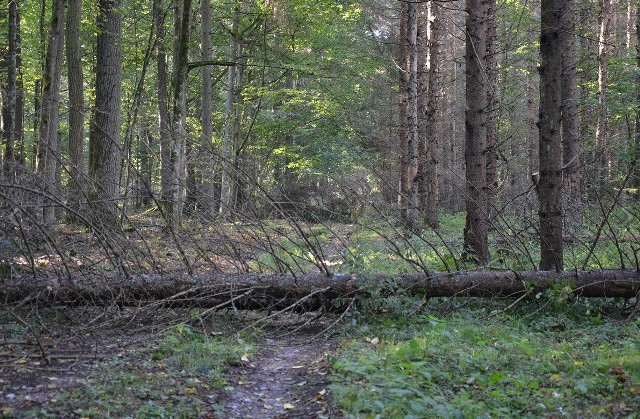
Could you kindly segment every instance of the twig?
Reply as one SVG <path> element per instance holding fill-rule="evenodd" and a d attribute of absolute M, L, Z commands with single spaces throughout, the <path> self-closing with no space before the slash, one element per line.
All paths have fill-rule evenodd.
<path fill-rule="evenodd" d="M 281 310 L 274 313 L 264 318 L 260 319 L 248 326 L 240 330 L 243 331 L 258 324 L 258 323 L 266 321 L 290 310 L 299 305 L 303 302 L 315 295 L 323 293 L 329 290 L 332 287 L 327 287 L 315 291 L 307 295 Z"/>
<path fill-rule="evenodd" d="M 346 314 L 351 308 L 355 302 L 356 298 L 356 296 L 352 297 L 350 303 L 340 316 L 330 325 L 317 334 L 313 336 L 310 340 L 312 340 L 324 334 L 342 320 Z"/>
<path fill-rule="evenodd" d="M 6 307 L 7 312 L 15 318 L 19 322 L 29 329 L 35 338 L 39 348 L 42 357 L 49 366 L 50 360 L 46 354 L 45 350 L 40 339 L 38 334 L 34 331 L 32 326 L 11 310 L 10 308 Z"/>

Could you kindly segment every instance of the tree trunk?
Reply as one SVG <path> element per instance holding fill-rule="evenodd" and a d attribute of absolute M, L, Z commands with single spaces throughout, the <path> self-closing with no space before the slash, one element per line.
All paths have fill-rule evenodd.
<path fill-rule="evenodd" d="M 561 110 L 562 118 L 562 131 L 564 198 L 563 207 L 565 211 L 564 222 L 567 234 L 576 235 L 582 227 L 582 217 L 583 207 L 582 203 L 580 154 L 581 149 L 579 123 L 577 77 L 577 68 L 575 6 L 575 0 L 565 0 L 562 15 L 563 30 L 560 35 L 563 52 L 562 57 L 562 106 Z"/>
<path fill-rule="evenodd" d="M 43 191 L 45 196 L 40 199 L 41 207 L 38 214 L 44 224 L 51 227 L 55 222 L 56 216 L 53 201 L 48 201 L 47 197 L 57 196 L 57 170 L 59 166 L 59 141 L 58 137 L 59 121 L 59 103 L 61 72 L 64 40 L 64 0 L 53 0 L 50 31 L 46 51 L 44 77 L 42 87 L 42 99 L 40 107 L 39 128 L 39 139 L 37 153 L 36 169 L 40 176 Z"/>
<path fill-rule="evenodd" d="M 486 263 L 489 259 L 488 238 L 487 201 L 486 151 L 487 127 L 486 123 L 488 106 L 486 78 L 484 72 L 486 48 L 488 0 L 467 0 L 466 37 L 466 110 L 465 117 L 466 139 L 465 148 L 466 178 L 466 225 L 464 231 L 464 243 L 465 253 L 477 263 Z"/>
<path fill-rule="evenodd" d="M 411 230 L 415 230 L 419 227 L 418 212 L 419 207 L 418 196 L 418 144 L 419 140 L 418 133 L 418 45 L 417 41 L 418 27 L 418 3 L 413 2 L 409 2 L 407 14 L 407 37 L 406 42 L 409 50 L 407 95 L 408 99 L 407 128 L 408 174 L 408 207 L 406 224 Z"/>
<path fill-rule="evenodd" d="M 153 155 L 152 151 L 153 135 L 147 127 L 143 127 L 140 131 L 138 138 L 138 158 L 140 166 L 140 175 L 138 181 L 138 207 L 147 208 L 152 204 L 153 200 L 152 188 L 153 182 Z"/>
<path fill-rule="evenodd" d="M 486 117 L 486 145 L 487 149 L 486 156 L 487 196 L 487 214 L 488 222 L 493 226 L 498 215 L 496 206 L 498 181 L 497 176 L 497 154 L 498 140 L 497 136 L 498 94 L 497 78 L 498 74 L 496 45 L 498 40 L 497 37 L 497 9 L 496 0 L 488 0 L 486 53 L 485 60 L 487 91 L 487 101 L 488 111 Z"/>
<path fill-rule="evenodd" d="M 84 84 L 82 64 L 82 55 L 80 41 L 80 28 L 82 16 L 82 0 L 68 0 L 66 35 L 66 53 L 68 77 L 69 103 L 69 136 L 68 143 L 69 154 L 68 158 L 69 164 L 68 204 L 71 209 L 76 211 L 80 208 L 84 193 L 82 185 L 85 176 L 83 158 L 84 120 Z"/>
<path fill-rule="evenodd" d="M 275 309 L 288 307 L 298 302 L 298 308 L 310 311 L 325 308 L 332 308 L 331 300 L 342 298 L 353 298 L 359 294 L 366 296 L 371 284 L 378 284 L 389 280 L 389 274 L 367 275 L 362 279 L 352 274 L 328 276 L 322 274 L 294 275 L 278 274 L 244 274 L 234 275 L 218 274 L 198 277 L 169 277 L 120 279 L 116 278 L 83 278 L 62 282 L 46 279 L 22 281 L 6 284 L 0 289 L 0 300 L 7 304 L 24 301 L 30 298 L 42 305 L 111 305 L 140 307 L 147 305 L 161 305 L 165 307 L 214 307 L 220 309 L 233 305 L 239 309 Z M 438 274 L 430 276 L 422 274 L 393 274 L 393 282 L 398 289 L 413 295 L 423 295 L 427 297 L 453 297 L 517 298 L 528 294 L 532 298 L 551 285 L 560 284 L 571 287 L 576 297 L 615 297 L 630 298 L 637 297 L 640 289 L 640 272 L 620 270 L 596 270 L 592 271 L 551 272 L 547 271 L 478 271 Z"/>
<path fill-rule="evenodd" d="M 407 27 L 408 17 L 408 2 L 401 2 L 399 42 L 400 43 L 398 68 L 399 76 L 399 138 L 399 179 L 398 202 L 399 217 L 403 223 L 407 221 L 408 214 L 409 170 L 408 129 L 407 123 L 408 109 L 408 91 L 409 77 L 407 72 L 409 51 L 407 40 L 408 31 Z"/>
<path fill-rule="evenodd" d="M 214 217 L 217 206 L 215 195 L 215 177 L 213 153 L 213 131 L 212 112 L 213 108 L 212 101 L 212 70 L 211 66 L 205 66 L 202 68 L 201 107 L 201 115 L 202 131 L 200 149 L 200 154 L 202 161 L 201 174 L 201 186 L 198 195 L 198 201 L 208 217 Z M 213 59 L 211 16 L 211 4 L 210 0 L 201 0 L 200 8 L 202 33 L 201 36 L 201 59 L 204 61 Z"/>
<path fill-rule="evenodd" d="M 163 0 L 154 0 L 153 5 L 153 16 L 154 24 L 157 36 L 157 54 L 156 58 L 157 70 L 157 97 L 160 138 L 161 182 L 161 187 L 160 206 L 163 213 L 166 217 L 173 212 L 173 200 L 171 189 L 172 182 L 171 173 L 170 153 L 171 145 L 171 132 L 168 109 L 168 86 L 167 63 L 165 33 L 163 11 Z"/>
<path fill-rule="evenodd" d="M 22 90 L 21 69 L 20 20 L 19 0 L 9 1 L 8 10 L 8 49 L 6 54 L 7 70 L 6 90 L 3 96 L 3 129 L 2 133 L 4 141 L 3 172 L 8 181 L 15 180 L 17 176 L 17 166 L 21 159 L 19 151 L 22 145 L 23 137 L 23 100 L 24 94 Z"/>
<path fill-rule="evenodd" d="M 233 190 L 235 153 L 236 113 L 235 104 L 236 70 L 234 66 L 229 66 L 227 70 L 227 81 L 225 111 L 224 131 L 221 158 L 222 162 L 220 207 L 220 214 L 223 219 L 229 219 L 233 211 Z M 230 50 L 230 61 L 234 62 L 238 59 L 237 55 L 238 43 L 238 30 L 240 11 L 239 5 L 236 0 L 234 8 L 234 12 L 231 31 Z"/>
<path fill-rule="evenodd" d="M 121 112 L 120 108 L 121 98 L 122 39 L 121 35 L 122 23 L 122 12 L 120 8 L 120 0 L 100 0 L 97 23 L 98 29 L 96 57 L 95 104 L 90 132 L 89 145 L 89 173 L 93 186 L 89 196 L 104 221 L 114 224 L 117 220 L 117 211 L 120 194 L 120 163 L 121 149 L 120 138 Z"/>
<path fill-rule="evenodd" d="M 184 198 L 186 158 L 186 140 L 187 136 L 186 117 L 186 87 L 188 68 L 188 54 L 191 14 L 191 0 L 177 0 L 175 11 L 175 33 L 176 43 L 174 49 L 172 84 L 173 91 L 172 108 L 172 134 L 169 161 L 171 172 L 171 194 L 172 204 L 167 211 L 168 223 L 174 227 L 180 225 L 182 212 L 184 204 Z"/>
<path fill-rule="evenodd" d="M 596 136 L 596 183 L 604 182 L 608 177 L 608 157 L 607 106 L 606 94 L 607 92 L 607 60 L 611 27 L 612 0 L 601 0 L 601 11 L 600 30 L 598 48 L 598 106 Z"/>
<path fill-rule="evenodd" d="M 541 252 L 540 269 L 561 271 L 563 267 L 562 200 L 561 202 L 562 182 L 562 143 L 560 133 L 561 109 L 561 95 L 562 57 L 563 47 L 561 43 L 562 24 L 563 0 L 543 0 L 541 12 L 540 56 L 541 62 L 539 69 L 540 73 L 539 148 L 539 162 L 540 166 L 539 189 L 540 244 Z"/>
<path fill-rule="evenodd" d="M 439 198 L 438 172 L 439 160 L 439 148 L 438 135 L 436 128 L 438 105 L 437 89 L 439 81 L 438 72 L 440 49 L 440 15 L 438 2 L 428 1 L 428 48 L 427 55 L 428 79 L 426 119 L 426 182 L 427 186 L 426 195 L 425 213 L 428 225 L 435 229 L 439 228 L 438 214 Z"/>
<path fill-rule="evenodd" d="M 636 7 L 636 21 L 635 25 L 636 35 L 636 41 L 635 45 L 636 51 L 636 77 L 635 82 L 637 102 L 636 100 L 635 119 L 635 136 L 634 140 L 635 150 L 634 157 L 635 171 L 634 184 L 637 190 L 636 198 L 640 200 L 640 166 L 640 142 L 640 11 L 638 7 Z"/>

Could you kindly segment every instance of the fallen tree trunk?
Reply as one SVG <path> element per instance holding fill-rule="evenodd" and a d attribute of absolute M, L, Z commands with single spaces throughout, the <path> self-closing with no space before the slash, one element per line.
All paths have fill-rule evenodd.
<path fill-rule="evenodd" d="M 294 276 L 279 274 L 219 274 L 204 276 L 138 276 L 127 278 L 77 278 L 65 281 L 50 279 L 33 280 L 29 279 L 0 282 L 0 301 L 9 304 L 31 301 L 44 305 L 88 305 L 147 306 L 153 304 L 162 306 L 223 308 L 233 306 L 239 309 L 251 309 L 295 307 L 299 310 L 314 310 L 331 305 L 331 299 L 352 297 L 360 293 L 366 293 L 368 288 L 383 284 L 391 293 L 401 289 L 410 294 L 431 297 L 453 296 L 518 298 L 524 294 L 542 291 L 551 285 L 560 283 L 570 286 L 576 296 L 589 297 L 617 297 L 630 298 L 637 297 L 640 289 L 640 272 L 624 270 L 592 270 L 557 273 L 541 271 L 477 271 L 433 274 L 338 274 L 327 276 L 319 273 Z"/>

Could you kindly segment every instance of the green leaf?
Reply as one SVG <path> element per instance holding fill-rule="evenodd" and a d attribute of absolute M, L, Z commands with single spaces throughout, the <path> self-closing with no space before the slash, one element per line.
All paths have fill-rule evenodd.
<path fill-rule="evenodd" d="M 488 379 L 488 385 L 493 385 L 505 379 L 506 378 L 505 374 L 504 374 L 500 372 L 496 372 L 496 373 L 491 374 Z"/>

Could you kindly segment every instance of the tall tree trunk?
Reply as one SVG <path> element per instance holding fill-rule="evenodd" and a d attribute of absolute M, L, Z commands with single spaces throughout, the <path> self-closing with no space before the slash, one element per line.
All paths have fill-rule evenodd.
<path fill-rule="evenodd" d="M 630 51 L 635 47 L 637 40 L 634 30 L 635 23 L 637 20 L 638 3 L 637 0 L 627 0 L 627 5 L 626 28 L 626 46 L 628 51 Z"/>
<path fill-rule="evenodd" d="M 426 149 L 425 161 L 426 191 L 425 215 L 429 226 L 434 229 L 439 228 L 438 214 L 439 194 L 438 176 L 439 154 L 439 147 L 436 126 L 438 103 L 437 90 L 439 81 L 438 74 L 440 47 L 439 43 L 440 39 L 439 22 L 440 16 L 438 3 L 432 0 L 428 4 L 427 20 L 428 18 L 427 78 L 428 82 L 426 112 Z"/>
<path fill-rule="evenodd" d="M 640 11 L 638 7 L 636 7 L 636 13 L 635 32 L 636 40 L 635 44 L 636 52 L 636 78 L 635 82 L 637 102 L 636 100 L 635 131 L 635 139 L 634 143 L 635 147 L 635 180 L 634 184 L 637 190 L 635 198 L 640 199 L 640 166 L 640 154 Z"/>
<path fill-rule="evenodd" d="M 114 224 L 117 220 L 117 211 L 120 194 L 120 169 L 121 155 L 120 132 L 121 119 L 122 43 L 122 12 L 120 8 L 120 0 L 100 0 L 97 22 L 98 30 L 96 57 L 95 104 L 90 131 L 89 144 L 89 173 L 93 186 L 88 197 L 93 201 L 97 210 L 102 212 L 103 220 Z"/>
<path fill-rule="evenodd" d="M 409 2 L 407 16 L 407 43 L 409 48 L 407 97 L 408 99 L 407 125 L 408 131 L 407 141 L 408 159 L 408 184 L 409 192 L 408 199 L 407 226 L 414 231 L 419 226 L 418 213 L 418 145 L 419 140 L 418 133 L 418 46 L 417 42 L 418 24 L 418 3 L 413 2 Z"/>
<path fill-rule="evenodd" d="M 398 203 L 399 215 L 402 222 L 406 222 L 408 214 L 409 170 L 409 154 L 407 138 L 408 134 L 407 118 L 408 112 L 408 97 L 407 92 L 409 80 L 408 79 L 407 67 L 409 51 L 407 40 L 408 2 L 401 2 L 399 44 L 400 42 L 398 67 L 399 75 L 399 170 L 399 180 Z"/>
<path fill-rule="evenodd" d="M 3 172 L 7 179 L 16 179 L 17 164 L 21 160 L 19 151 L 23 140 L 23 96 L 21 78 L 21 70 L 20 21 L 19 0 L 9 1 L 8 10 L 8 48 L 6 57 L 7 63 L 7 74 L 6 91 L 3 99 L 3 137 L 5 145 L 3 159 Z"/>
<path fill-rule="evenodd" d="M 525 141 L 527 152 L 527 171 L 525 174 L 527 185 L 533 180 L 532 190 L 538 191 L 539 181 L 539 131 L 537 123 L 539 116 L 539 80 L 534 76 L 538 75 L 535 64 L 531 62 L 526 65 L 530 75 L 526 81 L 526 98 L 527 115 L 526 119 L 527 127 L 527 133 Z M 525 214 L 529 214 L 539 207 L 537 198 L 537 194 L 529 192 L 527 196 Z"/>
<path fill-rule="evenodd" d="M 487 88 L 487 101 L 488 111 L 486 116 L 487 136 L 486 142 L 487 150 L 486 156 L 487 160 L 486 164 L 487 188 L 487 209 L 489 222 L 493 227 L 497 214 L 497 210 L 496 206 L 498 181 L 497 176 L 497 149 L 498 145 L 497 130 L 498 97 L 497 76 L 497 54 L 496 50 L 497 36 L 497 9 L 496 0 L 488 0 L 487 35 L 485 63 Z"/>
<path fill-rule="evenodd" d="M 171 143 L 169 161 L 171 172 L 171 193 L 172 205 L 167 208 L 168 222 L 174 227 L 180 225 L 182 212 L 184 203 L 186 142 L 187 137 L 186 120 L 186 87 L 188 68 L 188 54 L 191 14 L 191 0 L 176 0 L 175 17 L 175 38 L 172 83 L 173 92 L 172 105 L 172 120 Z"/>
<path fill-rule="evenodd" d="M 580 152 L 581 151 L 580 138 L 578 104 L 577 69 L 575 6 L 575 0 L 565 0 L 562 15 L 563 30 L 560 35 L 563 49 L 562 60 L 562 106 L 561 110 L 562 118 L 562 129 L 564 200 L 563 205 L 565 212 L 565 224 L 568 234 L 576 234 L 582 225 L 582 212 Z"/>
<path fill-rule="evenodd" d="M 77 211 L 81 205 L 83 194 L 82 184 L 85 175 L 84 171 L 83 154 L 84 122 L 84 85 L 80 39 L 80 29 L 82 14 L 82 0 L 68 0 L 66 35 L 66 55 L 68 76 L 69 104 L 69 137 L 68 141 L 69 155 L 69 174 L 68 199 L 70 208 Z"/>
<path fill-rule="evenodd" d="M 607 88 L 607 60 L 611 27 L 612 0 L 601 0 L 601 12 L 600 29 L 598 47 L 598 106 L 596 136 L 596 182 L 603 182 L 608 176 L 608 172 L 607 168 L 609 159 L 608 152 L 608 140 L 607 102 L 606 98 Z"/>
<path fill-rule="evenodd" d="M 214 217 L 217 206 L 215 195 L 215 178 L 213 152 L 212 91 L 212 70 L 211 66 L 205 66 L 202 68 L 201 107 L 201 114 L 202 132 L 200 149 L 200 154 L 202 158 L 202 167 L 200 168 L 202 175 L 201 187 L 198 200 L 203 208 L 207 216 Z M 211 8 L 211 4 L 210 0 L 201 0 L 200 8 L 202 33 L 201 38 L 201 58 L 203 61 L 212 59 L 213 54 L 212 45 Z"/>
<path fill-rule="evenodd" d="M 233 183 L 234 175 L 233 171 L 235 158 L 236 108 L 235 104 L 236 70 L 234 66 L 229 66 L 227 70 L 227 80 L 224 131 L 221 156 L 222 162 L 220 207 L 220 214 L 224 220 L 230 218 L 233 211 Z M 230 47 L 230 61 L 234 62 L 238 59 L 237 55 L 238 43 L 238 30 L 240 11 L 239 5 L 236 0 L 234 8 L 234 12 L 231 31 Z"/>
<path fill-rule="evenodd" d="M 562 187 L 562 141 L 560 133 L 562 90 L 562 59 L 563 47 L 562 42 L 564 0 L 543 0 L 541 13 L 540 60 L 540 91 L 539 130 L 540 134 L 539 151 L 540 168 L 539 191 L 540 240 L 541 256 L 540 269 L 562 271 L 563 267 L 562 203 L 561 197 Z"/>
<path fill-rule="evenodd" d="M 157 54 L 156 58 L 157 72 L 157 91 L 158 113 L 160 137 L 161 171 L 161 190 L 160 205 L 165 216 L 173 210 L 173 204 L 171 190 L 171 166 L 170 161 L 171 133 L 168 109 L 168 83 L 164 20 L 162 0 L 154 0 L 153 5 L 153 16 L 154 24 L 157 36 Z"/>
<path fill-rule="evenodd" d="M 152 192 L 153 166 L 152 151 L 153 135 L 147 127 L 143 127 L 140 131 L 138 138 L 138 158 L 140 166 L 140 171 L 138 192 L 138 207 L 146 208 L 152 204 Z"/>
<path fill-rule="evenodd" d="M 57 196 L 57 170 L 59 166 L 59 141 L 58 137 L 59 119 L 59 100 L 61 73 L 64 39 L 63 35 L 64 25 L 64 0 L 53 0 L 50 30 L 46 52 L 44 77 L 42 87 L 42 100 L 40 108 L 39 127 L 39 139 L 37 153 L 36 169 L 40 176 L 44 193 L 48 196 Z M 44 197 L 40 201 L 42 205 L 38 215 L 42 217 L 43 223 L 49 226 L 55 224 L 55 206 Z"/>
<path fill-rule="evenodd" d="M 466 37 L 466 110 L 465 117 L 466 139 L 465 148 L 466 178 L 466 223 L 464 231 L 464 243 L 465 253 L 477 262 L 485 263 L 489 260 L 487 206 L 486 148 L 487 130 L 486 121 L 488 108 L 486 78 L 484 72 L 484 67 L 486 51 L 488 0 L 467 0 Z"/>

